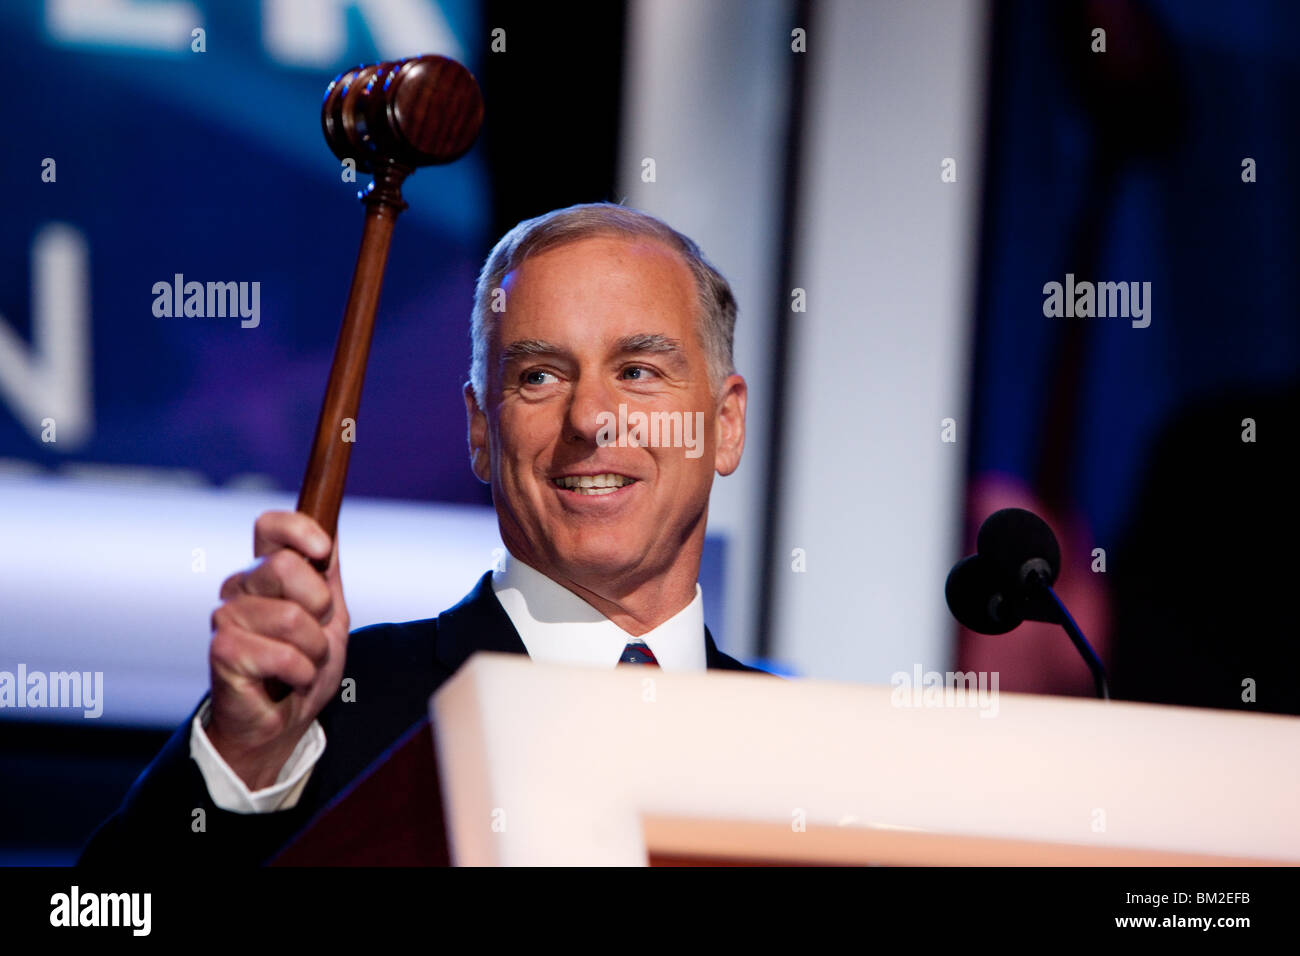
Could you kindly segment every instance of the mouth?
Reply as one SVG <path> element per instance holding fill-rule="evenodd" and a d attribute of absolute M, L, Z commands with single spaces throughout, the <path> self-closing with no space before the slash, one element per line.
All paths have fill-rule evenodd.
<path fill-rule="evenodd" d="M 634 484 L 638 479 L 615 473 L 604 473 L 592 475 L 581 475 L 563 476 L 552 479 L 552 483 L 557 487 L 568 492 L 584 496 L 600 496 L 614 494 L 623 488 Z"/>

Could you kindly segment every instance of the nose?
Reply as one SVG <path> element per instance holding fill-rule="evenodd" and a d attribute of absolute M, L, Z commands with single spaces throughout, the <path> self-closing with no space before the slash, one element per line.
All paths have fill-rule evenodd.
<path fill-rule="evenodd" d="M 617 415 L 616 399 L 612 387 L 597 373 L 588 373 L 579 375 L 570 392 L 567 406 L 565 410 L 564 439 L 569 442 L 595 445 L 602 425 L 602 413 L 611 413 Z"/>

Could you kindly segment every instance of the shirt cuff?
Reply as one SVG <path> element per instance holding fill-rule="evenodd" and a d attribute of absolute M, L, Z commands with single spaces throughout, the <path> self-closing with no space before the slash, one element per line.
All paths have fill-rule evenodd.
<path fill-rule="evenodd" d="M 265 813 L 293 808 L 297 803 L 315 765 L 325 750 L 325 735 L 319 721 L 313 721 L 281 769 L 273 785 L 252 792 L 215 749 L 205 732 L 210 713 L 210 698 L 205 700 L 191 723 L 190 754 L 197 764 L 213 803 L 220 809 L 243 814 Z"/>

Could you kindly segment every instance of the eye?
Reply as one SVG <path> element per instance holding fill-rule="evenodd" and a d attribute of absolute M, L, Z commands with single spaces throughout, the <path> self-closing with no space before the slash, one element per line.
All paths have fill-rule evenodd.
<path fill-rule="evenodd" d="M 521 382 L 525 385 L 537 386 L 547 384 L 544 379 L 549 376 L 552 380 L 554 377 L 551 373 L 541 369 L 529 369 L 521 374 Z"/>
<path fill-rule="evenodd" d="M 638 381 L 646 380 L 657 375 L 654 371 L 644 366 L 635 365 L 624 368 L 620 374 L 629 380 Z"/>

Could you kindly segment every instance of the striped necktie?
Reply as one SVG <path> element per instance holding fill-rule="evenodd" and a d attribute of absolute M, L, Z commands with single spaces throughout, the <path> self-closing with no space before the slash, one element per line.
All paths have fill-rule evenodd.
<path fill-rule="evenodd" d="M 633 664 L 648 665 L 656 667 L 660 667 L 653 653 L 643 641 L 635 641 L 627 644 L 619 660 L 619 664 Z"/>

